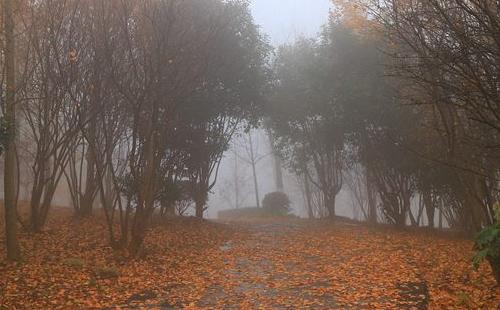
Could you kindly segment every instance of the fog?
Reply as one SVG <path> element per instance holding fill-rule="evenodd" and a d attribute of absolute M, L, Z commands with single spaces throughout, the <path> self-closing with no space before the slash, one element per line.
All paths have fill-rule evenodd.
<path fill-rule="evenodd" d="M 255 21 L 269 37 L 272 44 L 276 46 L 292 41 L 296 38 L 301 36 L 310 37 L 315 36 L 318 31 L 320 31 L 322 25 L 327 21 L 331 5 L 331 1 L 327 0 L 253 0 L 251 6 L 252 11 Z"/>
<path fill-rule="evenodd" d="M 0 39 L 0 232 L 0 309 L 499 309 L 500 291 L 500 1 L 300 0 L 62 0 L 40 1 L 1 0 Z"/>
<path fill-rule="evenodd" d="M 321 27 L 327 22 L 332 2 L 328 0 L 252 0 L 251 9 L 255 22 L 268 37 L 270 43 L 275 47 L 292 42 L 301 37 L 311 38 L 316 36 L 321 31 Z M 245 151 L 242 145 L 242 136 L 235 138 L 230 151 L 226 153 L 221 165 L 217 183 L 210 196 L 207 214 L 208 218 L 216 218 L 219 210 L 231 209 L 235 207 L 230 201 L 234 201 L 235 165 L 235 157 L 244 156 Z M 268 193 L 276 190 L 274 166 L 272 153 L 268 136 L 261 130 L 256 130 L 252 132 L 259 155 L 264 157 L 257 163 L 258 192 L 260 201 Z M 255 192 L 251 167 L 241 157 L 238 166 L 238 178 L 241 188 L 239 207 L 247 207 L 256 206 Z M 293 213 L 299 216 L 306 216 L 304 205 L 304 199 L 297 181 L 296 176 L 288 172 L 286 167 L 283 167 L 284 189 L 292 203 Z M 339 205 L 339 215 L 352 216 L 352 208 L 347 203 L 346 192 L 341 192 L 338 197 Z"/>

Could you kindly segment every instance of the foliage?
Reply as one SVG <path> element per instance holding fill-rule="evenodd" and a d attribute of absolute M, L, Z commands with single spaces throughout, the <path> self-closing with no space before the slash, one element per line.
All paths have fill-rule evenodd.
<path fill-rule="evenodd" d="M 290 168 L 298 174 L 306 176 L 323 194 L 325 203 L 324 207 L 328 210 L 329 216 L 335 216 L 335 198 L 342 186 L 342 170 L 344 166 L 345 137 L 344 116 L 341 105 L 336 104 L 339 95 L 329 83 L 335 78 L 333 65 L 329 58 L 325 48 L 314 40 L 310 39 L 300 39 L 296 43 L 283 46 L 278 50 L 278 55 L 275 62 L 276 80 L 276 85 L 268 106 L 268 112 L 270 117 L 269 124 L 275 135 L 275 147 L 281 154 Z"/>
<path fill-rule="evenodd" d="M 290 211 L 290 201 L 288 197 L 285 193 L 281 192 L 273 192 L 265 195 L 262 201 L 262 205 L 264 209 L 268 210 L 269 213 L 278 216 L 283 216 L 287 215 Z"/>
<path fill-rule="evenodd" d="M 335 225 L 322 221 L 310 222 L 299 220 L 270 220 L 222 225 L 190 218 L 171 220 L 167 225 L 153 227 L 145 242 L 145 248 L 151 255 L 141 260 L 125 260 L 107 245 L 105 222 L 98 215 L 75 223 L 68 209 L 52 209 L 55 214 L 48 223 L 49 233 L 41 235 L 31 234 L 20 234 L 22 244 L 37 244 L 26 252 L 23 264 L 8 263 L 0 256 L 1 291 L 1 304 L 7 309 L 31 309 L 172 308 L 205 309 L 239 308 L 254 309 L 354 308 L 393 309 L 421 308 L 427 302 L 430 309 L 461 309 L 464 295 L 471 309 L 494 309 L 500 301 L 500 289 L 485 265 L 476 272 L 470 264 L 471 240 L 413 232 L 402 232 L 384 228 L 376 229 L 353 225 Z M 404 284 L 427 283 L 427 291 L 417 291 L 411 286 L 403 290 Z M 82 268 L 67 263 L 75 258 L 85 262 Z M 297 291 L 305 293 L 297 299 Z"/>
<path fill-rule="evenodd" d="M 489 262 L 491 266 L 498 283 L 500 284 L 500 222 L 499 222 L 482 230 L 478 235 L 475 240 L 475 244 L 474 249 L 477 251 L 473 258 L 473 263 L 476 269 L 478 268 L 481 262 L 485 260 Z"/>

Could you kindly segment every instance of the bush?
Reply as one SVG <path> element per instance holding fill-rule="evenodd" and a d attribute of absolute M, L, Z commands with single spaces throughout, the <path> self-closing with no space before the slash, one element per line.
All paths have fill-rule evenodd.
<path fill-rule="evenodd" d="M 481 231 L 478 235 L 475 240 L 475 247 L 476 253 L 473 259 L 473 261 L 475 268 L 478 268 L 481 262 L 486 259 L 490 264 L 495 278 L 498 284 L 500 284 L 500 211 L 500 205 L 496 204 L 495 208 L 497 220 L 497 223 L 486 228 Z"/>
<path fill-rule="evenodd" d="M 493 273 L 498 284 L 500 284 L 500 224 L 498 223 L 487 228 L 480 232 L 475 241 L 475 246 L 476 254 L 473 260 L 476 269 L 482 261 L 486 259 L 490 263 Z"/>
<path fill-rule="evenodd" d="M 277 216 L 287 216 L 290 211 L 290 201 L 288 197 L 285 193 L 281 192 L 273 192 L 267 194 L 264 198 L 262 202 L 263 208 L 272 215 Z"/>

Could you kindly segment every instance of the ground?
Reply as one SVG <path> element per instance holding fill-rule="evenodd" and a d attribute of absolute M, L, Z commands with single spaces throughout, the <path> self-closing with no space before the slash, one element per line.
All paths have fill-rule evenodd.
<path fill-rule="evenodd" d="M 292 220 L 220 223 L 193 219 L 179 219 L 156 225 L 149 233 L 146 242 L 145 258 L 138 260 L 123 259 L 123 253 L 115 253 L 107 244 L 104 223 L 95 219 L 77 221 L 60 213 L 39 236 L 23 234 L 24 261 L 19 264 L 7 263 L 3 256 L 0 261 L 0 309 L 174 309 L 178 308 L 237 309 L 443 309 L 496 309 L 500 303 L 500 289 L 495 283 L 486 263 L 476 272 L 471 266 L 472 244 L 470 240 L 430 232 L 400 231 L 387 228 L 371 228 L 358 224 L 343 222 Z"/>

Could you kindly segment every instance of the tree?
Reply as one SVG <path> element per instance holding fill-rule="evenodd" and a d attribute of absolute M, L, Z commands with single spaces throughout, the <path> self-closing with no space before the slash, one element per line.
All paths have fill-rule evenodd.
<path fill-rule="evenodd" d="M 242 166 L 238 152 L 237 147 L 233 144 L 232 157 L 234 161 L 233 172 L 232 178 L 225 181 L 220 191 L 221 195 L 225 201 L 228 205 L 238 209 L 243 207 L 249 193 L 242 191 L 248 181 L 248 177 L 244 175 L 241 170 Z"/>
<path fill-rule="evenodd" d="M 255 139 L 259 137 L 255 133 L 250 131 L 243 136 L 241 140 L 240 146 L 244 151 L 244 155 L 237 155 L 242 161 L 251 167 L 253 184 L 254 186 L 255 204 L 258 209 L 261 205 L 260 202 L 258 177 L 257 170 L 257 164 L 270 154 L 261 154 L 259 151 L 259 140 Z"/>
<path fill-rule="evenodd" d="M 29 61 L 27 65 L 31 74 L 28 79 L 25 96 L 22 107 L 22 119 L 28 129 L 25 131 L 26 139 L 32 144 L 25 146 L 32 157 L 32 184 L 30 204 L 31 209 L 30 224 L 32 230 L 38 232 L 44 227 L 55 192 L 77 144 L 78 124 L 82 122 L 79 105 L 81 101 L 77 83 L 79 71 L 77 66 L 81 60 L 78 55 L 79 51 L 85 45 L 80 34 L 74 30 L 82 26 L 80 16 L 76 14 L 79 4 L 73 1 L 65 2 L 52 2 L 34 3 L 28 7 L 27 41 L 29 45 Z"/>
<path fill-rule="evenodd" d="M 476 229 L 493 222 L 493 202 L 496 198 L 495 186 L 498 172 L 497 150 L 491 146 L 497 144 L 498 106 L 499 91 L 495 77 L 499 70 L 497 53 L 499 46 L 496 36 L 498 29 L 498 13 L 500 9 L 498 3 L 477 1 L 458 1 L 446 2 L 433 0 L 404 3 L 397 1 L 383 1 L 371 2 L 373 15 L 387 31 L 387 40 L 394 48 L 388 52 L 394 59 L 391 72 L 406 81 L 404 89 L 405 94 L 418 94 L 407 98 L 406 102 L 417 104 L 432 112 L 436 127 L 447 150 L 442 157 L 428 157 L 455 168 L 455 178 L 459 180 L 467 202 L 464 206 Z"/>
<path fill-rule="evenodd" d="M 231 140 L 236 131 L 247 124 L 247 127 L 255 123 L 258 118 L 262 101 L 267 87 L 268 71 L 266 67 L 267 58 L 270 48 L 265 39 L 259 33 L 252 19 L 247 2 L 227 3 L 226 14 L 222 19 L 226 25 L 214 40 L 217 45 L 213 49 L 214 55 L 210 62 L 205 75 L 203 84 L 189 97 L 184 111 L 185 117 L 191 126 L 188 130 L 189 156 L 187 166 L 197 217 L 202 217 L 205 210 L 209 192 L 214 186 L 217 179 L 219 166 L 223 155 L 228 148 Z"/>
<path fill-rule="evenodd" d="M 162 210 L 170 209 L 176 198 L 167 192 L 180 184 L 189 189 L 190 195 L 196 204 L 197 215 L 201 217 L 206 207 L 208 194 L 216 179 L 217 168 L 234 132 L 243 119 L 249 119 L 256 109 L 261 88 L 261 79 L 267 49 L 249 15 L 247 4 L 238 2 L 225 3 L 218 1 L 160 1 L 152 0 L 139 4 L 132 2 L 110 3 L 94 17 L 97 32 L 91 36 L 97 39 L 94 55 L 101 55 L 108 65 L 98 81 L 108 89 L 91 102 L 88 109 L 96 115 L 97 135 L 91 138 L 89 130 L 83 130 L 86 142 L 95 158 L 99 193 L 108 221 L 110 239 L 114 240 L 113 222 L 115 211 L 120 214 L 121 231 L 118 246 L 126 245 L 133 256 L 140 254 L 151 216 L 158 207 Z M 110 198 L 105 196 L 107 183 L 111 189 Z M 105 3 L 98 1 L 100 7 Z"/>
<path fill-rule="evenodd" d="M 21 258 L 21 250 L 18 242 L 17 231 L 17 216 L 16 193 L 15 179 L 16 169 L 15 139 L 16 133 L 16 92 L 18 91 L 16 85 L 16 65 L 15 61 L 16 57 L 15 26 L 15 21 L 14 10 L 17 6 L 17 1 L 11 0 L 4 0 L 2 4 L 3 13 L 5 44 L 4 54 L 5 64 L 5 103 L 4 118 L 7 125 L 7 142 L 5 146 L 4 173 L 4 194 L 5 224 L 6 242 L 7 256 L 10 260 L 19 261 Z"/>
<path fill-rule="evenodd" d="M 140 254 L 150 218 L 155 209 L 162 178 L 160 166 L 169 148 L 168 138 L 179 123 L 170 121 L 178 118 L 177 108 L 200 84 L 210 57 L 210 52 L 216 42 L 214 38 L 222 26 L 217 18 L 221 11 L 217 1 L 203 2 L 199 1 L 185 2 L 184 1 L 147 1 L 141 4 L 123 3 L 118 21 L 128 21 L 119 26 L 120 45 L 124 52 L 116 56 L 122 58 L 116 61 L 120 67 L 112 72 L 114 82 L 124 103 L 125 111 L 130 115 L 127 136 L 128 151 L 127 158 L 127 170 L 135 191 L 134 211 L 130 229 L 129 251 L 135 256 Z"/>
<path fill-rule="evenodd" d="M 302 170 L 313 184 L 321 190 L 326 208 L 330 217 L 335 217 L 335 199 L 342 186 L 342 173 L 344 162 L 344 133 L 341 124 L 342 120 L 329 88 L 324 81 L 328 79 L 330 64 L 324 62 L 325 58 L 321 48 L 314 41 L 300 40 L 293 46 L 281 47 L 276 64 L 277 68 L 277 86 L 272 101 L 271 109 L 273 129 L 278 137 L 276 144 L 290 164 L 297 171 Z M 303 169 L 311 163 L 316 175 L 311 174 L 309 169 Z"/>

